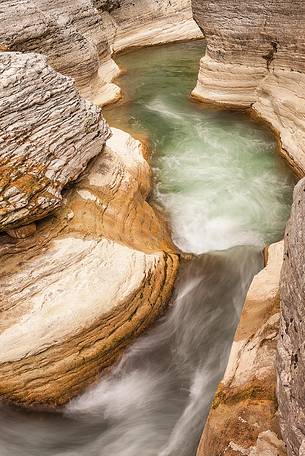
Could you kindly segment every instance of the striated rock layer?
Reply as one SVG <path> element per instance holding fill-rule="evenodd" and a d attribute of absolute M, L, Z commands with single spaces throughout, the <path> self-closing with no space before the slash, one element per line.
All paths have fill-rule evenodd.
<path fill-rule="evenodd" d="M 295 188 L 291 216 L 286 228 L 284 258 L 281 281 L 281 335 L 278 346 L 278 391 L 279 407 L 281 414 L 281 427 L 284 439 L 287 443 L 289 456 L 303 456 L 305 452 L 305 397 L 304 393 L 305 361 L 304 294 L 304 282 L 305 252 L 304 247 L 305 179 L 302 179 Z"/>
<path fill-rule="evenodd" d="M 268 259 L 267 266 L 255 276 L 248 292 L 239 324 L 232 347 L 225 375 L 215 395 L 196 456 L 217 456 L 221 455 L 230 456 L 242 455 L 257 456 L 284 456 L 285 450 L 283 442 L 278 438 L 279 432 L 278 420 L 275 415 L 277 408 L 275 392 L 276 377 L 275 370 L 276 346 L 279 329 L 279 284 L 283 253 L 283 241 L 270 246 L 268 250 Z"/>
<path fill-rule="evenodd" d="M 305 3 L 300 0 L 289 2 L 285 1 L 255 0 L 240 2 L 197 0 L 192 0 L 194 17 L 206 37 L 207 43 L 206 55 L 201 60 L 197 85 L 192 96 L 205 101 L 219 103 L 223 105 L 247 108 L 252 107 L 253 112 L 267 121 L 278 134 L 282 153 L 292 166 L 297 175 L 303 176 L 305 172 L 305 114 L 304 110 L 305 76 L 305 36 L 304 32 L 305 20 Z"/>
<path fill-rule="evenodd" d="M 40 223 L 35 234 L 27 239 L 15 240 L 2 236 L 0 247 L 1 264 L 0 281 L 0 348 L 0 397 L 19 404 L 53 406 L 65 403 L 85 387 L 99 378 L 100 373 L 113 364 L 130 341 L 144 330 L 163 310 L 170 296 L 178 266 L 178 258 L 166 227 L 146 200 L 150 189 L 150 169 L 144 158 L 142 144 L 119 130 L 113 130 L 104 152 L 95 159 L 79 182 L 66 196 L 63 207 L 50 218 Z"/>
<path fill-rule="evenodd" d="M 268 122 L 278 136 L 281 154 L 285 157 L 299 177 L 304 176 L 305 170 L 305 51 L 305 3 L 298 0 L 293 2 L 256 0 L 243 2 L 192 0 L 194 17 L 206 36 L 207 44 L 206 54 L 201 61 L 197 85 L 193 93 L 194 97 L 207 102 L 216 102 L 224 106 L 251 108 L 252 113 Z M 304 359 L 302 348 L 305 340 L 302 321 L 304 297 L 302 277 L 304 257 L 303 225 L 304 221 L 303 206 L 303 179 L 295 191 L 293 208 L 285 239 L 285 259 L 281 279 L 281 305 L 282 311 L 277 363 L 278 379 L 278 394 L 281 430 L 286 443 L 289 456 L 305 455 Z"/>
<path fill-rule="evenodd" d="M 190 0 L 173 0 L 169 1 L 155 0 L 120 0 L 120 8 L 114 9 L 110 14 L 111 18 L 110 22 L 114 30 L 109 40 L 114 51 L 120 51 L 127 48 L 138 46 L 146 46 L 182 40 L 188 40 L 202 37 L 200 30 L 193 19 Z"/>
<path fill-rule="evenodd" d="M 0 16 L 1 25 L 0 36 L 0 48 L 6 50 L 28 52 L 38 52 L 46 55 L 50 65 L 63 74 L 73 78 L 81 95 L 93 100 L 98 92 L 100 104 L 106 102 L 110 90 L 114 99 L 120 96 L 119 87 L 110 84 L 112 79 L 119 73 L 117 65 L 111 60 L 109 45 L 101 17 L 91 0 L 32 0 L 25 0 L 17 1 L 5 0 L 1 3 Z M 117 1 L 102 2 L 103 9 L 108 10 L 113 6 L 117 5 Z"/>
<path fill-rule="evenodd" d="M 97 106 L 81 98 L 75 88 L 72 80 L 54 71 L 47 63 L 46 57 L 37 54 L 7 53 L 0 53 L 0 122 L 1 128 L 0 139 L 1 143 L 0 158 L 0 231 L 11 229 L 43 217 L 60 205 L 62 200 L 61 192 L 70 181 L 76 179 L 92 158 L 101 152 L 109 132 L 100 110 Z M 16 236 L 20 237 L 16 231 Z"/>
<path fill-rule="evenodd" d="M 135 2 L 128 0 L 29 0 L 4 0 L 1 2 L 0 17 L 1 26 L 0 33 L 0 50 L 31 52 L 37 52 L 47 55 L 49 64 L 63 74 L 73 78 L 81 95 L 101 105 L 117 100 L 120 96 L 120 88 L 111 82 L 120 72 L 110 55 L 114 51 L 137 45 L 146 45 L 199 37 L 201 33 L 192 18 L 190 0 L 173 0 L 169 2 L 161 2 L 157 0 L 139 0 Z"/>
<path fill-rule="evenodd" d="M 151 171 L 143 156 L 144 150 L 140 143 L 116 129 L 103 147 L 110 132 L 98 107 L 81 96 L 103 105 L 120 97 L 120 90 L 112 81 L 119 71 L 111 56 L 112 52 L 130 47 L 199 37 L 200 32 L 191 15 L 190 0 L 174 0 L 170 2 L 115 0 L 3 0 L 0 11 L 0 109 L 1 115 L 0 190 L 0 231 L 4 231 L 0 237 L 0 348 L 0 398 L 20 404 L 52 406 L 63 404 L 95 380 L 116 361 L 127 344 L 147 327 L 164 309 L 170 297 L 178 268 L 179 258 L 164 221 L 147 201 L 150 190 Z M 79 179 L 72 189 L 66 184 Z"/>

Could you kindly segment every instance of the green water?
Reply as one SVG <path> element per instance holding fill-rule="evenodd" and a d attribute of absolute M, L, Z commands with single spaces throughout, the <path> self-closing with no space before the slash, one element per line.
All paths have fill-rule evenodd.
<path fill-rule="evenodd" d="M 221 252 L 198 255 L 181 265 L 171 304 L 167 313 L 125 352 L 120 362 L 113 370 L 66 407 L 54 413 L 41 413 L 0 406 L 0 456 L 195 456 L 202 431 L 216 387 L 223 375 L 247 290 L 252 279 L 262 266 L 261 246 L 281 238 L 289 211 L 294 180 L 289 170 L 276 154 L 274 141 L 271 135 L 244 115 L 218 111 L 192 102 L 187 98 L 196 81 L 199 59 L 203 52 L 203 45 L 199 42 L 144 49 L 118 57 L 118 64 L 129 71 L 119 81 L 127 97 L 126 103 L 104 110 L 110 125 L 149 136 L 155 180 L 155 197 L 163 207 L 171 222 L 175 241 L 182 249 L 199 253 L 233 247 Z"/>
<path fill-rule="evenodd" d="M 127 72 L 117 80 L 124 92 L 124 102 L 103 110 L 110 125 L 149 137 L 152 155 L 151 160 L 155 178 L 155 198 L 165 210 L 171 224 L 174 240 L 181 249 L 197 253 L 228 248 L 232 246 L 248 244 L 260 247 L 280 239 L 283 235 L 284 227 L 289 215 L 294 179 L 286 163 L 278 156 L 273 135 L 262 126 L 249 119 L 247 115 L 230 111 L 222 111 L 191 101 L 189 96 L 196 83 L 199 60 L 204 52 L 204 43 L 199 41 L 142 49 L 116 57 L 116 62 Z"/>

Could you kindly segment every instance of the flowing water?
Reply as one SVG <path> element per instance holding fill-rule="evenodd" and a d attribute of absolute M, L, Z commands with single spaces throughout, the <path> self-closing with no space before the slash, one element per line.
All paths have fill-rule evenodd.
<path fill-rule="evenodd" d="M 201 41 L 138 50 L 121 56 L 116 61 L 128 71 L 119 80 L 125 94 L 124 102 L 105 111 L 109 124 L 149 138 L 152 155 L 151 160 L 155 178 L 154 199 L 168 216 L 176 244 L 183 250 L 197 254 L 193 260 L 182 264 L 169 310 L 159 321 L 126 352 L 121 362 L 110 375 L 57 413 L 38 413 L 3 407 L 0 413 L 0 456 L 194 456 L 213 393 L 224 371 L 233 337 L 246 293 L 253 276 L 262 266 L 261 248 L 266 244 L 280 239 L 288 216 L 294 179 L 288 169 L 276 153 L 274 139 L 263 127 L 249 120 L 245 115 L 208 108 L 191 101 L 188 96 L 196 81 L 199 58 L 204 53 Z"/>

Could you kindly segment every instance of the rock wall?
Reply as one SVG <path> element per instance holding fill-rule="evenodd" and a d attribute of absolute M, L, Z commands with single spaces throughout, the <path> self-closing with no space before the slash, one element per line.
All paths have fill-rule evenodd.
<path fill-rule="evenodd" d="M 205 0 L 192 0 L 194 17 L 207 39 L 206 55 L 201 60 L 197 86 L 193 92 L 194 97 L 205 101 L 246 108 L 252 107 L 253 112 L 267 121 L 277 133 L 281 147 L 281 152 L 290 163 L 297 175 L 303 176 L 305 172 L 305 114 L 304 110 L 305 76 L 305 4 L 300 0 L 289 2 L 285 0 L 275 1 L 246 0 L 245 2 L 228 2 L 224 0 L 211 1 Z"/>
<path fill-rule="evenodd" d="M 186 40 L 203 37 L 200 31 L 192 17 L 191 4 L 190 0 L 120 0 L 120 8 L 115 9 L 110 13 L 112 26 L 114 30 L 113 36 L 110 40 L 111 46 L 114 51 L 118 51 L 135 46 L 144 46 L 182 40 Z"/>
<path fill-rule="evenodd" d="M 277 405 L 275 392 L 276 380 L 275 366 L 276 350 L 280 316 L 279 309 L 279 284 L 283 253 L 283 241 L 270 246 L 268 250 L 268 261 L 266 267 L 255 276 L 248 292 L 239 324 L 232 347 L 225 375 L 216 392 L 196 456 L 234 456 L 238 455 L 265 456 L 284 456 L 285 452 L 284 443 L 277 437 L 280 435 L 278 421 L 276 417 Z"/>
<path fill-rule="evenodd" d="M 176 40 L 199 37 L 200 32 L 192 17 L 190 0 L 161 1 L 157 0 L 139 0 L 135 2 L 130 0 L 23 0 L 19 1 L 5 0 L 1 3 L 0 16 L 0 50 L 28 52 L 38 52 L 46 55 L 50 65 L 63 74 L 73 78 L 81 95 L 101 105 L 117 100 L 120 96 L 120 88 L 111 82 L 119 73 L 119 69 L 111 58 L 112 52 L 136 45 L 147 45 Z"/>
<path fill-rule="evenodd" d="M 170 297 L 179 261 L 165 224 L 146 201 L 150 188 L 151 174 L 149 166 L 143 157 L 142 144 L 119 130 L 113 130 L 104 152 L 91 163 L 82 179 L 66 194 L 63 206 L 51 217 L 39 223 L 35 234 L 26 239 L 13 239 L 8 236 L 0 236 L 0 293 L 0 398 L 26 405 L 55 406 L 66 402 L 95 380 L 120 357 L 122 350 L 154 320 L 164 309 Z"/>
<path fill-rule="evenodd" d="M 119 97 L 119 89 L 115 86 L 107 86 L 119 72 L 118 68 L 111 59 L 108 42 L 101 17 L 91 0 L 55 0 L 51 2 L 47 0 L 25 0 L 17 1 L 5 0 L 1 3 L 0 16 L 1 25 L 0 36 L 0 47 L 5 50 L 28 52 L 38 52 L 47 56 L 49 64 L 58 71 L 74 79 L 77 87 L 82 95 L 94 101 L 98 93 L 100 105 L 107 101 L 107 96 L 111 91 L 113 99 Z M 110 9 L 112 2 L 102 3 L 106 10 Z"/>
<path fill-rule="evenodd" d="M 109 131 L 99 108 L 90 102 L 81 98 L 75 88 L 72 80 L 54 71 L 47 63 L 47 59 L 43 55 L 2 52 L 0 56 L 1 77 L 0 82 L 0 137 L 1 141 L 0 164 L 0 231 L 11 229 L 32 222 L 45 216 L 60 205 L 62 201 L 62 190 L 71 180 L 75 180 L 84 169 L 92 158 L 101 152 Z"/>
<path fill-rule="evenodd" d="M 299 178 L 305 175 L 305 113 L 304 109 L 305 77 L 305 4 L 301 1 L 255 1 L 235 2 L 199 0 L 192 0 L 193 13 L 207 40 L 206 54 L 201 60 L 197 85 L 193 92 L 193 96 L 202 101 L 217 103 L 227 107 L 251 108 L 251 113 L 264 119 L 274 130 L 278 138 L 282 155 L 286 158 Z M 281 323 L 279 335 L 277 368 L 278 376 L 278 395 L 281 428 L 289 456 L 305 455 L 305 437 L 304 368 L 305 362 L 302 349 L 304 343 L 303 312 L 304 293 L 302 276 L 304 259 L 303 225 L 304 221 L 303 210 L 304 180 L 295 189 L 293 209 L 285 238 L 285 254 L 281 280 Z M 209 432 L 213 433 L 213 417 L 215 413 L 213 409 L 205 430 L 201 448 L 205 448 L 211 438 Z M 253 454 L 242 445 L 231 450 L 233 454 Z M 276 450 L 269 452 L 257 446 L 257 455 L 278 454 Z M 243 424 L 239 423 L 236 427 L 241 429 Z M 255 414 L 255 407 L 250 411 Z M 227 449 L 223 454 L 230 454 Z"/>
<path fill-rule="evenodd" d="M 284 258 L 281 281 L 281 306 L 282 310 L 281 321 L 281 335 L 278 346 L 278 391 L 279 407 L 281 414 L 281 427 L 284 439 L 287 444 L 289 456 L 303 456 L 305 452 L 305 398 L 304 389 L 305 367 L 305 352 L 304 348 L 305 342 L 304 313 L 304 282 L 305 252 L 304 245 L 305 181 L 303 178 L 295 188 L 291 216 L 286 228 Z"/>

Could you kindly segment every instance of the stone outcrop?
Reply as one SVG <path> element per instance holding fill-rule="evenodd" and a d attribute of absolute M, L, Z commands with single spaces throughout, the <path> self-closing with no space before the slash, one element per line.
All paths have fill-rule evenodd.
<path fill-rule="evenodd" d="M 1 142 L 0 161 L 0 231 L 9 230 L 16 237 L 22 237 L 27 233 L 35 231 L 34 226 L 23 229 L 23 233 L 14 229 L 20 225 L 28 224 L 45 216 L 60 205 L 62 200 L 62 191 L 69 182 L 76 179 L 92 158 L 101 152 L 109 132 L 99 108 L 90 102 L 81 98 L 75 88 L 72 80 L 54 71 L 47 63 L 47 58 L 41 55 L 6 52 L 0 54 L 0 122 L 1 128 L 0 138 Z"/>
<path fill-rule="evenodd" d="M 304 32 L 305 20 L 305 4 L 300 0 L 289 2 L 285 1 L 249 0 L 242 2 L 230 2 L 223 0 L 192 0 L 194 17 L 205 35 L 207 42 L 206 54 L 201 61 L 197 85 L 192 95 L 201 100 L 219 103 L 226 106 L 251 107 L 254 113 L 268 122 L 278 135 L 282 154 L 289 162 L 298 176 L 303 176 L 305 172 L 305 118 L 304 111 L 305 101 L 304 97 L 305 89 L 305 36 Z"/>
<path fill-rule="evenodd" d="M 305 339 L 304 316 L 304 284 L 305 252 L 304 247 L 305 181 L 303 178 L 295 188 L 291 216 L 286 228 L 284 258 L 281 281 L 281 328 L 278 349 L 278 394 L 282 433 L 287 446 L 288 456 L 303 456 L 305 452 L 305 401 L 304 389 L 305 367 L 305 353 L 304 349 Z"/>
<path fill-rule="evenodd" d="M 167 2 L 156 0 L 141 0 L 136 2 L 129 0 L 24 0 L 19 1 L 4 0 L 1 4 L 0 15 L 0 51 L 40 52 L 48 57 L 48 63 L 61 73 L 73 78 L 81 95 L 101 105 L 118 100 L 121 95 L 120 88 L 111 81 L 119 74 L 119 69 L 111 57 L 112 52 L 133 46 L 154 44 L 182 39 L 195 38 L 201 35 L 199 30 L 192 18 L 190 0 L 174 0 Z"/>
<path fill-rule="evenodd" d="M 103 104 L 109 101 L 109 97 L 116 100 L 120 95 L 120 89 L 110 82 L 119 72 L 118 68 L 111 58 L 109 45 L 101 17 L 91 0 L 27 0 L 17 1 L 5 0 L 1 3 L 0 18 L 1 23 L 0 38 L 0 46 L 4 50 L 42 53 L 48 57 L 48 63 L 58 71 L 74 79 L 77 87 L 82 96 Z M 102 7 L 107 11 L 118 2 L 101 2 Z"/>
<path fill-rule="evenodd" d="M 188 40 L 202 37 L 200 30 L 193 19 L 190 0 L 140 0 L 136 1 L 132 0 L 120 0 L 120 7 L 112 10 L 107 24 L 111 24 L 112 32 L 108 33 L 110 45 L 113 51 L 120 51 L 127 48 L 134 47 L 140 47 L 182 40 Z M 104 22 L 106 15 L 104 13 Z"/>
<path fill-rule="evenodd" d="M 66 195 L 63 206 L 50 217 L 39 223 L 36 232 L 28 239 L 13 239 L 3 235 L 0 239 L 0 253 L 1 261 L 0 284 L 1 293 L 0 302 L 0 398 L 21 404 L 53 406 L 63 404 L 89 384 L 93 382 L 118 359 L 123 349 L 163 311 L 169 299 L 178 267 L 178 258 L 164 223 L 146 200 L 150 191 L 151 171 L 143 156 L 144 150 L 140 142 L 133 139 L 126 133 L 114 129 L 103 153 L 91 162 L 84 175 Z"/>
<path fill-rule="evenodd" d="M 283 255 L 283 241 L 270 246 L 268 250 L 268 261 L 266 267 L 255 276 L 248 292 L 238 327 L 236 332 L 224 378 L 217 389 L 196 456 L 234 456 L 238 455 L 259 456 L 284 456 L 285 452 L 284 443 L 279 439 L 280 434 L 277 416 L 275 359 L 280 316 L 279 309 L 279 289 L 280 273 Z"/>
<path fill-rule="evenodd" d="M 305 4 L 301 1 L 287 2 L 283 0 L 277 1 L 258 1 L 235 2 L 199 0 L 192 0 L 194 16 L 206 37 L 207 41 L 206 53 L 201 62 L 197 85 L 193 93 L 194 98 L 208 102 L 215 102 L 227 107 L 251 108 L 252 113 L 268 122 L 278 137 L 281 152 L 299 177 L 303 177 L 305 172 L 305 89 Z M 289 456 L 305 455 L 304 352 L 302 348 L 305 340 L 303 318 L 304 289 L 303 284 L 304 244 L 303 235 L 304 213 L 303 206 L 304 180 L 296 187 L 292 212 L 285 239 L 285 254 L 281 282 L 281 322 L 277 361 L 278 383 L 277 397 L 279 402 L 280 421 L 283 438 L 287 445 L 287 452 Z"/>
<path fill-rule="evenodd" d="M 146 151 L 140 143 L 123 132 L 113 129 L 111 138 L 106 141 L 110 133 L 99 108 L 90 101 L 103 105 L 120 97 L 120 89 L 111 81 L 120 71 L 110 56 L 115 51 L 139 45 L 146 45 L 200 37 L 200 30 L 191 18 L 190 0 L 174 0 L 170 2 L 115 0 L 34 0 L 9 1 L 3 0 L 0 10 L 0 101 L 1 121 L 0 194 L 0 290 L 0 398 L 22 405 L 58 406 L 65 403 L 106 372 L 119 358 L 123 349 L 163 311 L 170 298 L 179 263 L 179 255 L 172 243 L 166 223 L 148 202 L 151 186 L 151 171 L 143 155 Z"/>

